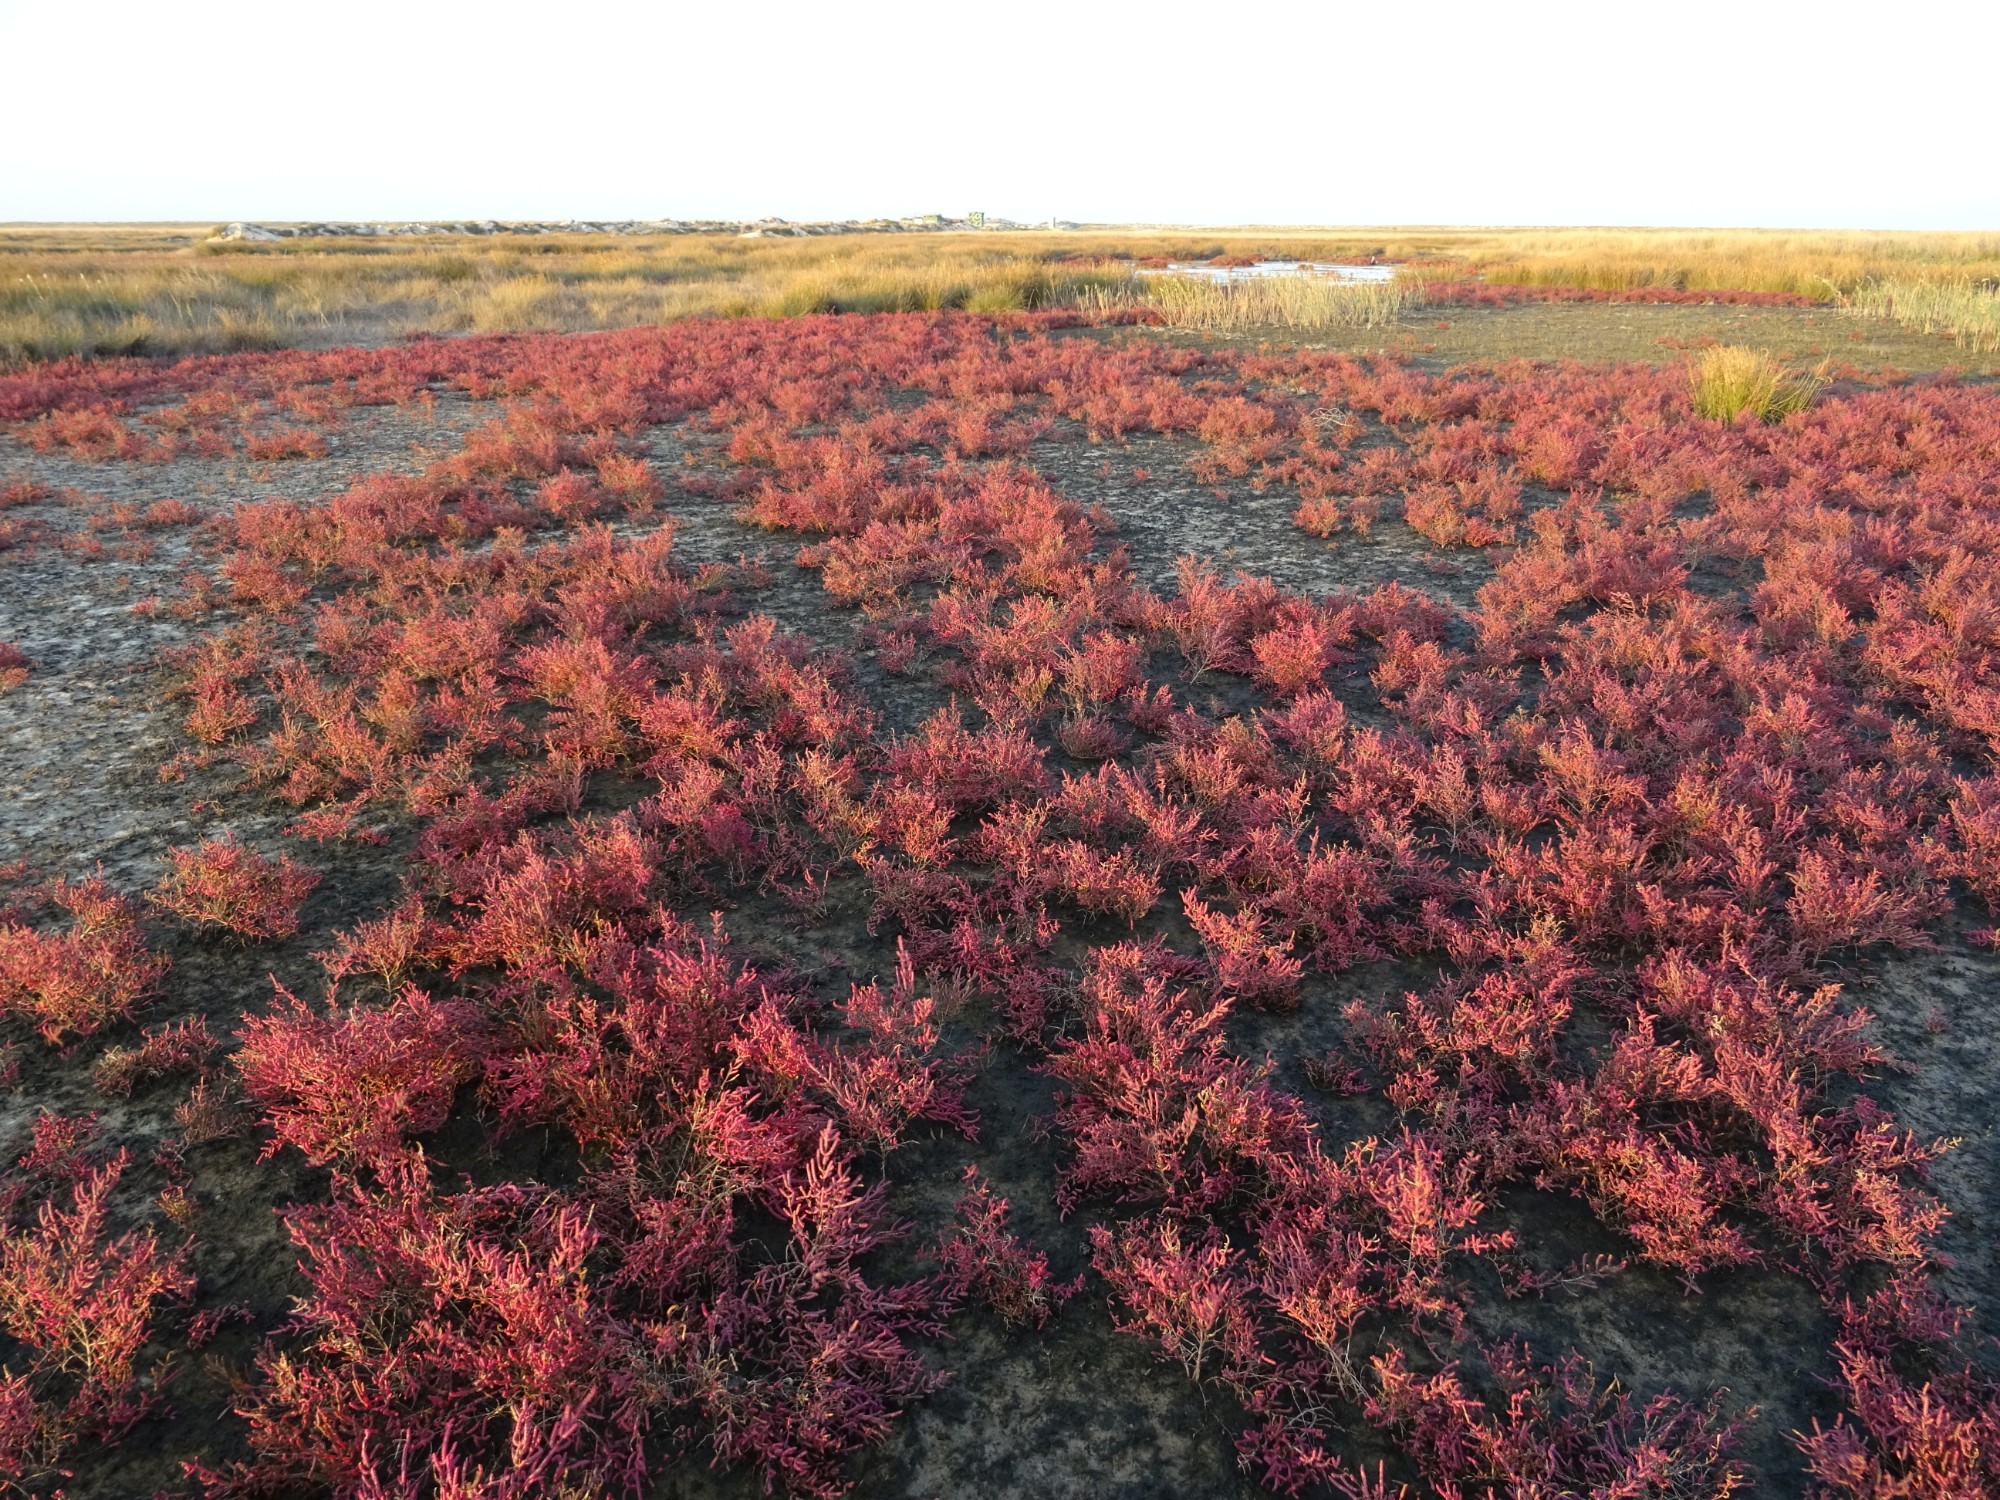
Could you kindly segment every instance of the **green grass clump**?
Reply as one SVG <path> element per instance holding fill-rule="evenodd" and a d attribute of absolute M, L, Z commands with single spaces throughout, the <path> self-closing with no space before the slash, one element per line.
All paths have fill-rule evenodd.
<path fill-rule="evenodd" d="M 1693 407 L 1698 416 L 1731 422 L 1747 410 L 1764 422 L 1772 422 L 1806 409 L 1824 382 L 1820 374 L 1798 374 L 1759 351 L 1739 346 L 1717 346 L 1706 350 L 1692 368 Z"/>

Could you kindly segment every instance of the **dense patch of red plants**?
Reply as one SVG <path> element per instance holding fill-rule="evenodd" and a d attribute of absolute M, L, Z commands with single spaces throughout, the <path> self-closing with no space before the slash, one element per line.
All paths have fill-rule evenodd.
<path fill-rule="evenodd" d="M 940 1378 L 914 1348 L 964 1299 L 1036 1328 L 1071 1294 L 976 1174 L 923 1273 L 885 1274 L 881 1170 L 914 1129 L 978 1132 L 945 1022 L 968 996 L 989 1007 L 992 1034 L 1057 1082 L 1058 1205 L 1089 1220 L 1092 1268 L 1118 1322 L 1235 1404 L 1243 1463 L 1280 1492 L 1393 1493 L 1397 1481 L 1343 1458 L 1344 1432 L 1376 1428 L 1438 1494 L 1730 1494 L 1732 1417 L 1702 1393 L 1636 1395 L 1576 1358 L 1481 1341 L 1467 1313 L 1485 1281 L 1530 1293 L 1650 1263 L 1687 1284 L 1753 1265 L 1803 1278 L 1835 1319 L 1839 1419 L 1797 1440 L 1823 1494 L 1973 1496 L 2000 1485 L 2000 1395 L 1932 1285 L 1941 1215 L 1916 1141 L 1860 1086 L 1885 1059 L 1829 965 L 1859 949 L 1924 946 L 1960 896 L 2000 905 L 2000 397 L 1950 382 L 1844 388 L 1776 427 L 1698 420 L 1675 370 L 1519 364 L 1439 375 L 1343 355 L 1226 355 L 1062 335 L 1063 319 L 913 316 L 750 323 L 150 364 L 54 364 L 0 380 L 0 407 L 37 445 L 130 459 L 222 429 L 455 390 L 504 404 L 450 459 L 318 500 L 244 504 L 219 524 L 217 576 L 188 596 L 214 624 L 183 659 L 191 760 L 235 763 L 314 839 L 414 839 L 404 900 L 334 945 L 324 1004 L 283 994 L 238 1035 L 234 1069 L 281 1149 L 336 1169 L 330 1200 L 289 1213 L 304 1292 L 241 1404 L 255 1460 L 199 1477 L 219 1492 L 488 1496 L 631 1492 L 673 1455 L 750 1465 L 800 1494 L 839 1494 L 844 1460 Z M 1186 559 L 1172 590 L 1137 583 L 1102 514 L 1077 505 L 1032 465 L 1038 442 L 1175 439 L 1196 476 L 1295 493 L 1302 527 L 1325 536 L 1400 520 L 1436 547 L 1485 549 L 1492 575 L 1465 611 L 1398 585 L 1309 598 Z M 883 735 L 846 658 L 741 610 L 755 568 L 681 565 L 655 509 L 678 493 L 785 534 L 888 671 L 929 676 L 955 696 L 912 735 Z M 54 1039 L 128 1017 L 150 971 L 111 893 L 60 886 L 53 930 L 18 912 L 0 932 L 1 998 Z M 1229 1036 L 1249 1013 L 1314 1005 L 1324 976 L 1394 957 L 1436 977 L 1343 1008 L 1344 1048 L 1305 1070 L 1332 1093 L 1379 1089 L 1395 1127 L 1361 1139 Z M 857 890 L 902 963 L 837 1000 L 750 963 L 716 909 L 751 891 L 782 896 L 808 921 Z M 214 844 L 177 854 L 160 906 L 251 939 L 292 931 L 308 872 Z M 436 1170 L 421 1144 L 457 1107 L 573 1144 L 579 1180 L 475 1186 Z M 1557 1267 L 1495 1209 L 1516 1188 L 1570 1195 L 1624 1241 L 1624 1258 Z M 205 1061 L 208 1038 L 161 1033 L 112 1067 L 121 1080 Z M 41 1434 L 41 1396 L 7 1386 L 2 1421 Z M 668 423 L 694 460 L 664 473 L 643 458 Z M 268 457 L 313 451 L 260 425 Z"/>
<path fill-rule="evenodd" d="M 0 1482 L 13 1492 L 60 1482 L 86 1442 L 118 1439 L 161 1403 L 170 1368 L 156 1349 L 163 1314 L 195 1291 L 184 1248 L 167 1248 L 151 1228 L 113 1232 L 109 1204 L 130 1161 L 125 1151 L 107 1155 L 93 1148 L 94 1120 L 43 1114 L 36 1121 L 30 1150 L 0 1180 L 0 1329 L 11 1343 L 0 1381 Z"/>

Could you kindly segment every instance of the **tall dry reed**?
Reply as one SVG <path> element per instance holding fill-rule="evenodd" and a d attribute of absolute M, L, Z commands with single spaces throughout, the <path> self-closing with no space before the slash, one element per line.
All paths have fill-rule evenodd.
<path fill-rule="evenodd" d="M 1159 276 L 1140 279 L 1118 291 L 1118 302 L 1154 309 L 1169 327 L 1231 332 L 1271 328 L 1305 331 L 1390 325 L 1422 302 L 1421 288 L 1408 282 L 1343 282 L 1329 277 L 1307 276 L 1262 277 L 1230 282 L 1193 277 Z"/>
<path fill-rule="evenodd" d="M 1929 282 L 1900 279 L 1866 282 L 1844 301 L 1845 308 L 1852 314 L 1863 317 L 1894 320 L 1919 331 L 1950 336 L 1958 345 L 1976 353 L 2000 352 L 2000 287 L 1975 285 L 1968 280 Z"/>

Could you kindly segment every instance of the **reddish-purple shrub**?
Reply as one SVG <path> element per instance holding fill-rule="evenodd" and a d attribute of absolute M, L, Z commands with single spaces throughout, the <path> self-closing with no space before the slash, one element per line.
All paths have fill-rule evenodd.
<path fill-rule="evenodd" d="M 1298 1005 L 1298 987 L 1304 965 L 1291 955 L 1292 941 L 1272 942 L 1266 923 L 1254 912 L 1219 913 L 1202 903 L 1191 889 L 1182 893 L 1187 918 L 1209 953 L 1217 987 L 1233 997 L 1264 1009 L 1287 1010 Z"/>
<path fill-rule="evenodd" d="M 13 1012 L 30 1021 L 51 1044 L 69 1035 L 87 1036 L 131 1016 L 141 1000 L 153 991 L 169 966 L 167 958 L 149 951 L 131 901 L 110 890 L 99 877 L 76 881 L 58 880 L 45 889 L 48 903 L 69 918 L 68 928 L 55 933 L 40 932 L 0 912 L 0 1013 Z"/>
<path fill-rule="evenodd" d="M 392 996 L 412 973 L 424 966 L 442 961 L 445 929 L 427 915 L 422 897 L 411 895 L 380 918 L 358 923 L 352 932 L 337 933 L 331 951 L 318 955 L 327 971 L 329 988 L 336 988 L 354 972 L 366 973 L 379 981 L 385 993 Z"/>
<path fill-rule="evenodd" d="M 1486 1350 L 1486 1361 L 1506 1403 L 1498 1410 L 1471 1397 L 1451 1366 L 1429 1377 L 1417 1376 L 1395 1352 L 1373 1362 L 1377 1391 L 1369 1402 L 1370 1417 L 1402 1435 L 1430 1481 L 1448 1491 L 1476 1485 L 1486 1494 L 1680 1495 L 1721 1500 L 1745 1487 L 1746 1475 L 1729 1456 L 1737 1429 L 1722 1417 L 1719 1398 L 1700 1408 L 1663 1393 L 1640 1405 L 1615 1383 L 1599 1386 L 1595 1372 L 1577 1355 L 1554 1367 L 1536 1367 L 1518 1350 L 1503 1346 Z"/>
<path fill-rule="evenodd" d="M 1309 616 L 1282 623 L 1256 636 L 1249 644 L 1257 678 L 1281 693 L 1291 697 L 1318 686 L 1333 657 L 1335 634 L 1322 622 Z"/>
<path fill-rule="evenodd" d="M 967 1166 L 963 1179 L 965 1186 L 956 1204 L 956 1224 L 936 1242 L 930 1253 L 940 1266 L 940 1282 L 951 1300 L 975 1298 L 1000 1316 L 1009 1328 L 1043 1327 L 1059 1306 L 1082 1288 L 1082 1278 L 1066 1283 L 1054 1281 L 1045 1252 L 1029 1247 L 1007 1229 L 1009 1200 L 996 1196 L 976 1166 Z"/>
<path fill-rule="evenodd" d="M 1189 1232 L 1170 1220 L 1146 1219 L 1115 1232 L 1100 1226 L 1093 1228 L 1094 1264 L 1128 1311 L 1117 1320 L 1120 1329 L 1150 1337 L 1197 1382 L 1211 1378 L 1233 1386 L 1253 1383 L 1267 1360 L 1260 1346 L 1260 1331 L 1251 1314 L 1247 1278 L 1241 1274 L 1241 1256 L 1213 1229 L 1191 1244 Z"/>
<path fill-rule="evenodd" d="M 318 873 L 295 863 L 288 855 L 272 861 L 227 836 L 168 851 L 172 869 L 163 881 L 146 894 L 154 904 L 196 926 L 232 933 L 246 941 L 263 941 L 290 936 L 298 930 L 300 903 L 320 883 Z"/>
<path fill-rule="evenodd" d="M 229 1484 L 264 1490 L 324 1486 L 341 1495 L 416 1496 L 457 1492 L 521 1498 L 567 1492 L 639 1494 L 645 1472 L 644 1440 L 652 1423 L 648 1351 L 639 1336 L 601 1301 L 589 1263 L 603 1241 L 586 1210 L 547 1191 L 508 1186 L 438 1196 L 420 1155 L 382 1163 L 379 1189 L 339 1180 L 330 1206 L 291 1210 L 287 1219 L 306 1285 L 289 1339 L 261 1356 L 261 1381 L 240 1406 L 258 1460 Z"/>
<path fill-rule="evenodd" d="M 428 1133 L 443 1123 L 458 1086 L 476 1076 L 480 1039 L 475 1009 L 406 987 L 384 1007 L 313 1010 L 280 986 L 278 1009 L 244 1019 L 234 1060 L 246 1094 L 265 1111 L 273 1132 L 266 1156 L 289 1144 L 316 1164 L 376 1163 L 394 1158 L 407 1136 Z"/>
<path fill-rule="evenodd" d="M 244 448 L 248 458 L 262 461 L 324 457 L 328 451 L 326 439 L 310 429 L 298 427 L 277 427 L 260 433 L 252 433 L 245 439 Z"/>
<path fill-rule="evenodd" d="M 968 1137 L 976 1135 L 976 1121 L 961 1099 L 962 1074 L 936 1056 L 940 1040 L 935 999 L 917 994 L 912 963 L 906 950 L 900 954 L 897 976 L 888 990 L 875 983 L 854 986 L 842 1010 L 848 1026 L 860 1034 L 857 1040 L 829 1048 L 803 1047 L 813 1088 L 831 1107 L 848 1139 L 885 1153 L 897 1147 L 912 1121 L 926 1119 L 952 1126 Z M 745 1064 L 755 1069 L 761 1060 L 746 1051 Z"/>
<path fill-rule="evenodd" d="M 769 1006 L 777 1026 L 791 1033 L 782 1016 L 788 999 L 687 931 L 669 931 L 656 943 L 643 946 L 615 938 L 593 947 L 587 969 L 589 988 L 560 982 L 523 1009 L 512 1045 L 497 1045 L 487 1063 L 487 1083 L 505 1120 L 558 1124 L 588 1148 L 612 1148 L 677 1118 L 687 1099 L 703 1092 L 703 1079 L 724 1074 L 741 1029 L 760 1008 Z M 755 1065 L 769 1070 L 778 1060 L 767 1053 L 753 1053 Z"/>
<path fill-rule="evenodd" d="M 128 1162 L 122 1152 L 105 1163 L 81 1170 L 69 1184 L 67 1208 L 45 1193 L 31 1223 L 0 1222 L 0 1327 L 15 1344 L 0 1378 L 0 1481 L 18 1484 L 47 1478 L 82 1442 L 115 1440 L 160 1405 L 165 1363 L 144 1357 L 165 1306 L 188 1299 L 195 1287 L 185 1249 L 166 1251 L 149 1228 L 112 1235 L 107 1225 L 110 1199 Z"/>
<path fill-rule="evenodd" d="M 911 1333 L 940 1331 L 928 1286 L 876 1287 L 863 1278 L 856 1262 L 887 1238 L 879 1223 L 881 1188 L 864 1189 L 840 1160 L 830 1127 L 799 1170 L 780 1185 L 775 1206 L 789 1239 L 781 1257 L 748 1273 L 704 1307 L 690 1311 L 672 1349 L 716 1456 L 730 1462 L 753 1461 L 769 1484 L 782 1483 L 793 1493 L 828 1500 L 847 1491 L 840 1461 L 852 1447 L 877 1440 L 887 1431 L 898 1406 L 933 1391 L 941 1380 L 902 1340 Z"/>
<path fill-rule="evenodd" d="M 1048 1070 L 1070 1091 L 1059 1099 L 1058 1117 L 1074 1149 L 1057 1197 L 1066 1208 L 1091 1194 L 1131 1203 L 1162 1203 L 1182 1214 L 1215 1209 L 1248 1188 L 1268 1155 L 1301 1145 L 1310 1133 L 1298 1105 L 1268 1085 L 1264 1071 L 1228 1054 L 1221 1031 L 1228 1001 L 1201 1002 L 1173 985 L 1189 968 L 1159 948 L 1122 944 L 1096 951 L 1082 993 L 1084 1033 L 1052 1054 Z"/>
<path fill-rule="evenodd" d="M 1937 1498 L 1991 1495 L 2000 1485 L 2000 1392 L 1990 1378 L 1965 1367 L 1913 1385 L 1884 1352 L 1843 1341 L 1837 1348 L 1841 1389 L 1855 1417 L 1799 1438 L 1807 1466 L 1821 1496 L 1862 1500 L 1891 1494 Z"/>
<path fill-rule="evenodd" d="M 92 1066 L 92 1083 L 103 1093 L 128 1097 L 137 1086 L 160 1078 L 203 1069 L 219 1047 L 202 1015 L 148 1029 L 138 1045 L 107 1048 Z"/>

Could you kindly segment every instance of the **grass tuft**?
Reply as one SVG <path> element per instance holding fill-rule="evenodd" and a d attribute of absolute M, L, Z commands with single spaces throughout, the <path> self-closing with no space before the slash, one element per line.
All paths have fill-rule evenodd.
<path fill-rule="evenodd" d="M 1759 351 L 1739 346 L 1717 346 L 1706 350 L 1691 368 L 1694 411 L 1701 417 L 1731 422 L 1747 410 L 1766 423 L 1779 420 L 1807 408 L 1825 381 L 1819 372 L 1799 374 Z"/>

